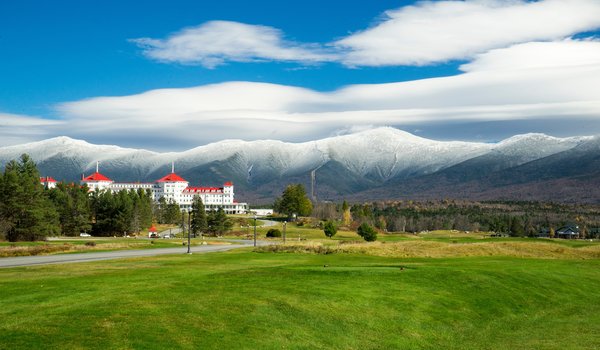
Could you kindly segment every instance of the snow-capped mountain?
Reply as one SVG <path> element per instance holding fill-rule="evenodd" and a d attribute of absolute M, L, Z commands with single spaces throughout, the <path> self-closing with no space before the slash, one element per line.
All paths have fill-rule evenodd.
<path fill-rule="evenodd" d="M 21 145 L 0 148 L 0 166 L 26 152 L 36 161 L 42 174 L 61 180 L 76 181 L 82 174 L 91 172 L 98 160 L 102 173 L 118 181 L 154 181 L 170 171 L 171 162 L 175 163 L 176 171 L 193 184 L 217 184 L 223 181 L 233 180 L 238 190 L 254 198 L 264 197 L 268 198 L 275 194 L 288 182 L 299 181 L 310 185 L 310 173 L 315 174 L 320 193 L 328 197 L 342 196 L 386 184 L 398 183 L 408 179 L 439 173 L 447 169 L 446 173 L 459 178 L 473 167 L 485 168 L 489 171 L 497 171 L 517 166 L 570 150 L 592 139 L 588 137 L 557 138 L 541 134 L 518 135 L 494 144 L 486 143 L 428 140 L 397 129 L 385 127 L 357 133 L 301 143 L 288 143 L 271 140 L 249 141 L 227 140 L 180 152 L 162 153 L 103 145 L 95 145 L 79 140 L 62 137 Z"/>

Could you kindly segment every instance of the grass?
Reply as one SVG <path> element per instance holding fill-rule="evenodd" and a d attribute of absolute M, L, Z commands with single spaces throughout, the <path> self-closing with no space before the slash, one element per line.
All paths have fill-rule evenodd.
<path fill-rule="evenodd" d="M 392 242 L 356 243 L 339 241 L 340 244 L 324 244 L 314 241 L 299 243 L 295 242 L 290 244 L 259 247 L 256 251 L 263 252 L 307 253 L 320 254 L 337 254 L 341 253 L 360 254 L 375 256 L 403 258 L 437 258 L 470 257 L 475 256 L 479 257 L 488 256 L 526 258 L 555 259 L 600 259 L 600 244 L 586 246 L 572 247 L 554 244 L 550 242 L 532 240 L 528 241 L 503 241 L 487 242 L 465 243 L 418 240 L 407 240 L 399 242 Z"/>
<path fill-rule="evenodd" d="M 600 283 L 600 260 L 540 259 L 506 257 L 406 258 L 349 253 L 329 254 L 287 254 L 257 253 L 247 249 L 224 253 L 169 256 L 72 264 L 0 269 L 0 347 L 10 349 L 52 348 L 133 349 L 436 349 L 600 349 L 600 304 L 596 302 Z"/>

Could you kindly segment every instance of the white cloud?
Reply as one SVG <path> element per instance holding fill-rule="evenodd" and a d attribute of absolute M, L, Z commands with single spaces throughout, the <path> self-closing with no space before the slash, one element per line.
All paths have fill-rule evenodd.
<path fill-rule="evenodd" d="M 213 68 L 228 61 L 239 62 L 270 60 L 311 63 L 330 61 L 337 57 L 316 44 L 301 44 L 284 40 L 281 31 L 275 28 L 259 25 L 252 25 L 228 21 L 210 21 L 199 26 L 185 29 L 172 35 L 166 39 L 139 38 L 131 40 L 144 49 L 144 53 L 150 58 L 165 62 L 173 62 L 185 64 L 201 65 L 208 68 Z"/>
<path fill-rule="evenodd" d="M 376 26 L 341 39 L 334 44 L 347 51 L 342 61 L 347 65 L 362 66 L 424 65 L 454 60 L 468 59 L 479 53 L 492 49 L 506 47 L 514 44 L 532 41 L 550 41 L 565 38 L 575 34 L 600 27 L 600 0 L 550 0 L 534 2 L 497 0 L 476 0 L 474 1 L 422 1 L 413 6 L 408 6 L 385 12 L 383 19 Z"/>
<path fill-rule="evenodd" d="M 260 139 L 271 138 L 292 141 L 303 141 L 327 136 L 340 130 L 356 130 L 365 126 L 395 125 L 416 126 L 432 123 L 438 124 L 464 122 L 547 120 L 549 124 L 570 119 L 587 120 L 600 126 L 600 90 L 596 85 L 600 78 L 600 42 L 591 40 L 581 41 L 564 41 L 521 44 L 478 55 L 473 62 L 462 67 L 465 73 L 455 76 L 387 84 L 353 85 L 331 92 L 318 92 L 307 89 L 273 84 L 245 82 L 233 82 L 181 89 L 152 90 L 138 95 L 115 97 L 101 97 L 61 104 L 58 109 L 67 119 L 69 130 L 80 135 L 99 137 L 107 134 L 125 138 L 131 135 L 147 135 L 150 143 L 154 137 L 172 141 L 173 147 L 187 147 L 225 139 Z M 538 59 L 530 59 L 532 55 L 544 55 Z"/>
<path fill-rule="evenodd" d="M 460 70 L 467 72 L 478 71 L 536 69 L 540 69 L 596 65 L 600 62 L 600 42 L 593 40 L 585 40 L 579 41 L 568 39 L 567 40 L 554 42 L 533 42 L 516 45 L 509 48 L 496 49 L 476 56 L 474 61 L 466 64 L 461 65 Z"/>
<path fill-rule="evenodd" d="M 24 115 L 4 113 L 0 113 L 0 146 L 16 145 L 37 140 L 52 134 L 50 130 L 54 127 L 62 125 L 63 121 L 45 119 L 37 117 Z"/>
<path fill-rule="evenodd" d="M 141 38 L 131 40 L 143 49 L 147 57 L 163 62 L 196 65 L 212 68 L 230 62 L 280 61 L 313 64 L 321 62 L 340 62 L 348 66 L 393 66 L 426 65 L 455 60 L 465 60 L 493 49 L 534 41 L 554 41 L 563 39 L 579 33 L 600 28 L 600 0 L 544 0 L 535 2 L 520 0 L 477 0 L 455 1 L 439 1 L 420 1 L 413 5 L 386 11 L 378 23 L 372 27 L 328 44 L 309 44 L 287 41 L 280 30 L 272 27 L 227 21 L 212 21 L 177 32 L 165 39 Z"/>

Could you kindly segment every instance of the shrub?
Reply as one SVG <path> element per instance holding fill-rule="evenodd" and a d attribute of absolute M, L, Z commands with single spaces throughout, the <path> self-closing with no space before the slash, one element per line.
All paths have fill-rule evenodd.
<path fill-rule="evenodd" d="M 327 221 L 323 226 L 323 230 L 325 234 L 328 238 L 332 238 L 337 232 L 337 228 L 336 224 L 332 221 Z"/>
<path fill-rule="evenodd" d="M 84 244 L 87 246 L 92 247 L 96 246 L 96 242 L 94 241 L 89 241 Z"/>
<path fill-rule="evenodd" d="M 357 232 L 359 236 L 363 237 L 364 240 L 369 242 L 376 241 L 377 239 L 377 233 L 369 224 L 365 223 L 363 223 L 358 227 Z"/>
<path fill-rule="evenodd" d="M 272 228 L 271 230 L 270 228 L 266 234 L 266 237 L 274 238 L 281 237 L 282 235 L 281 231 L 278 229 L 276 229 Z"/>

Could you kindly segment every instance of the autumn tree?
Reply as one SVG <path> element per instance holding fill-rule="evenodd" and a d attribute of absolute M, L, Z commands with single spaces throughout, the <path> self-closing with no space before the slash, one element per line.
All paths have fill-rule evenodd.
<path fill-rule="evenodd" d="M 352 217 L 348 203 L 344 200 L 342 206 L 342 224 L 345 226 L 349 226 L 352 222 Z"/>

